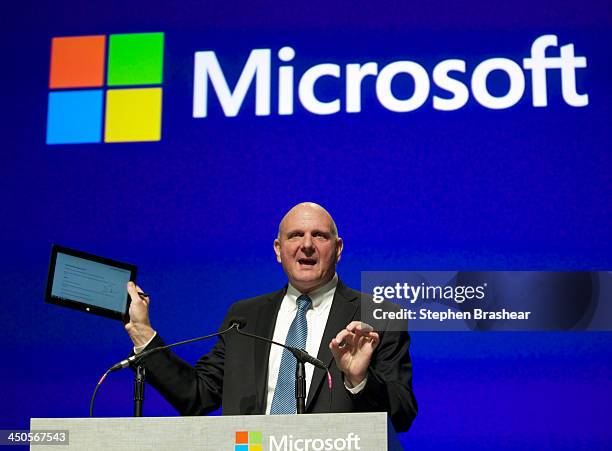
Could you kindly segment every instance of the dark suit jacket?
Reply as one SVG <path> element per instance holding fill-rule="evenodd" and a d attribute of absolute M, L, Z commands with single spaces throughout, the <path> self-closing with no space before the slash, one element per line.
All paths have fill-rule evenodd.
<path fill-rule="evenodd" d="M 183 415 L 194 415 L 205 414 L 222 406 L 223 415 L 265 414 L 270 344 L 239 335 L 234 330 L 221 337 L 211 351 L 199 359 L 194 368 L 169 350 L 156 353 L 143 359 L 148 381 Z M 347 287 L 339 280 L 317 358 L 330 365 L 333 384 L 331 394 L 328 388 L 324 371 L 315 367 L 306 403 L 307 413 L 378 411 L 387 411 L 397 432 L 407 430 L 416 416 L 417 408 L 411 385 L 411 362 L 409 354 L 409 336 L 407 332 L 379 332 L 381 340 L 373 356 L 368 373 L 368 381 L 360 393 L 353 395 L 344 387 L 342 375 L 336 366 L 328 346 L 332 338 L 352 321 L 360 319 L 360 293 Z M 237 302 L 231 306 L 220 329 L 228 328 L 231 318 L 242 317 L 248 319 L 244 331 L 266 337 L 272 338 L 280 305 L 286 291 L 286 287 L 280 291 Z M 161 347 L 164 343 L 158 334 L 147 348 Z"/>

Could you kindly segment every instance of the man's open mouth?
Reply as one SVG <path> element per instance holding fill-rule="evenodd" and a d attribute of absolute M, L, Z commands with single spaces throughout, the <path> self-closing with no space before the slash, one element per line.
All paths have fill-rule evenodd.
<path fill-rule="evenodd" d="M 317 260 L 312 258 L 301 258 L 297 260 L 300 265 L 306 265 L 311 266 L 316 264 L 317 262 Z"/>

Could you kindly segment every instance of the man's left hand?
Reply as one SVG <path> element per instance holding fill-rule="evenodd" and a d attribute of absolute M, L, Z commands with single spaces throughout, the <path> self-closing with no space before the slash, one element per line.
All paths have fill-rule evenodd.
<path fill-rule="evenodd" d="M 345 377 L 345 381 L 354 387 L 358 385 L 365 379 L 372 355 L 380 340 L 379 335 L 371 330 L 371 327 L 359 321 L 353 321 L 343 330 L 338 333 L 335 338 L 331 340 L 329 347 L 334 357 L 337 366 L 343 373 Z"/>

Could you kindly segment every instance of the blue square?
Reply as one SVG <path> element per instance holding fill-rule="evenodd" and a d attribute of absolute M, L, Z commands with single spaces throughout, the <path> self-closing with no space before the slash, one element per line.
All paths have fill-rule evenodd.
<path fill-rule="evenodd" d="M 97 143 L 101 142 L 103 117 L 103 90 L 75 90 L 73 91 L 55 91 L 49 93 L 46 144 Z"/>
<path fill-rule="evenodd" d="M 237 444 L 235 446 L 235 450 L 233 451 L 248 451 L 248 444 Z"/>

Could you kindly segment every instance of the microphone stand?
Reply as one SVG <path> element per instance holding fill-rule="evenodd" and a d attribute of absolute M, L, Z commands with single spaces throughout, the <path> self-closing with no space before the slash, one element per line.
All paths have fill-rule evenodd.
<path fill-rule="evenodd" d="M 134 384 L 134 417 L 142 417 L 143 406 L 145 386 L 145 367 L 139 364 L 136 368 Z"/>
<path fill-rule="evenodd" d="M 305 365 L 303 361 L 296 359 L 295 387 L 296 409 L 296 414 L 304 414 L 306 409 L 305 407 L 306 391 L 306 382 Z"/>

